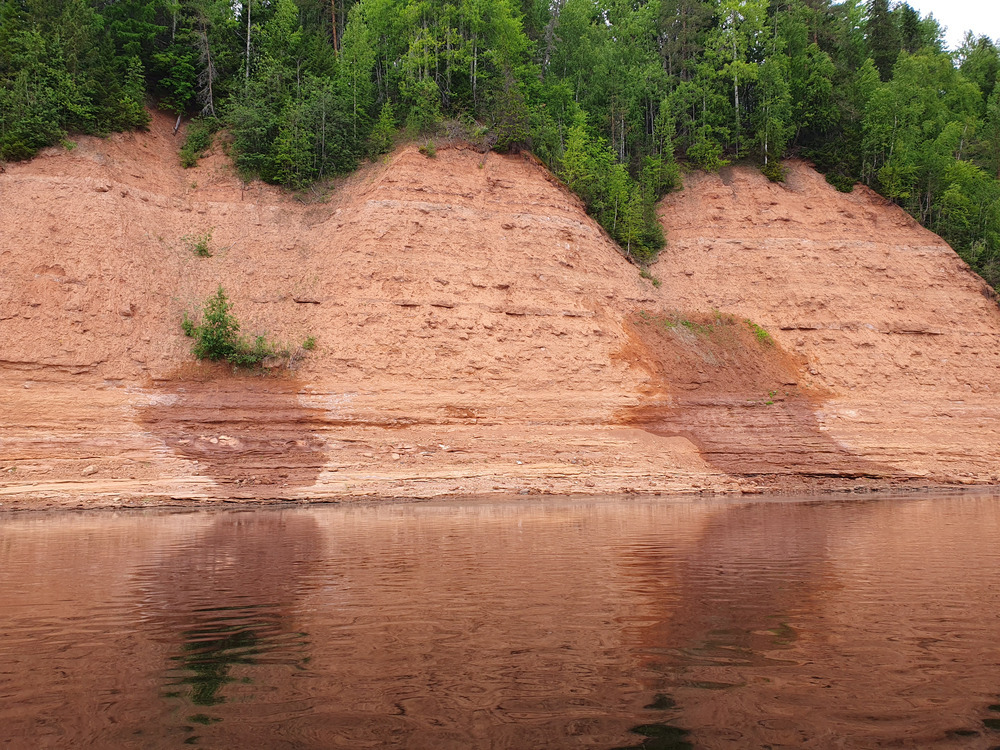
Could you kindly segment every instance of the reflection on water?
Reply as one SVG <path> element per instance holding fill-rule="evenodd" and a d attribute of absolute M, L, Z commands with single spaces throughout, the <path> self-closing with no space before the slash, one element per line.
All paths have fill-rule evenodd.
<path fill-rule="evenodd" d="M 161 674 L 161 693 L 178 719 L 176 730 L 185 735 L 185 743 L 196 744 L 208 727 L 227 718 L 243 721 L 239 710 L 224 712 L 212 709 L 228 702 L 251 708 L 260 700 L 258 694 L 304 669 L 309 660 L 309 640 L 299 623 L 298 607 L 309 571 L 321 562 L 322 542 L 315 517 L 308 514 L 258 513 L 249 511 L 208 514 L 209 524 L 191 538 L 159 548 L 133 574 L 137 596 L 143 603 L 142 626 L 152 639 L 169 645 L 171 653 Z"/>
<path fill-rule="evenodd" d="M 0 745 L 13 748 L 62 747 L 514 748 L 935 747 L 1000 747 L 1000 502 L 993 496 L 920 497 L 864 501 L 561 500 L 271 509 L 237 512 L 84 514 L 4 517 L 0 530 Z"/>
<path fill-rule="evenodd" d="M 212 706 L 224 701 L 219 692 L 223 685 L 234 680 L 229 674 L 231 666 L 237 664 L 255 664 L 259 655 L 264 652 L 269 640 L 274 641 L 283 634 L 277 622 L 269 622 L 254 616 L 262 614 L 260 607 L 231 608 L 231 607 L 205 609 L 197 613 L 206 615 L 206 621 L 198 627 L 180 632 L 182 654 L 170 658 L 178 662 L 181 673 L 169 685 L 191 685 L 189 700 L 196 706 Z M 169 692 L 170 697 L 180 696 L 180 692 Z"/>
<path fill-rule="evenodd" d="M 644 628 L 638 636 L 647 646 L 646 652 L 672 668 L 689 665 L 745 666 L 781 663 L 781 651 L 796 639 L 796 630 L 789 624 L 790 613 L 809 606 L 809 602 L 833 584 L 825 574 L 828 529 L 813 505 L 802 503 L 738 505 L 706 521 L 694 547 L 680 550 L 657 533 L 640 539 L 627 552 L 630 573 L 652 590 L 670 581 L 669 591 L 656 598 L 662 609 L 653 626 Z"/>

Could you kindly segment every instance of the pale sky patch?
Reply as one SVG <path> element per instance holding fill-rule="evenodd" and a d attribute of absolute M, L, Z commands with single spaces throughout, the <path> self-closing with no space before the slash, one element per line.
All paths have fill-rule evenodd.
<path fill-rule="evenodd" d="M 908 4 L 924 16 L 932 14 L 942 27 L 947 27 L 945 34 L 946 45 L 953 50 L 960 46 L 967 30 L 971 30 L 976 36 L 985 35 L 996 41 L 1000 41 L 1000 0 L 906 0 Z"/>

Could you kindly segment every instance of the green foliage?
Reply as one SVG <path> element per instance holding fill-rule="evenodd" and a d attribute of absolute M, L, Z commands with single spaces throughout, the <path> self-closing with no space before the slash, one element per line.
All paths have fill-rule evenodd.
<path fill-rule="evenodd" d="M 266 181 L 298 188 L 316 179 L 353 170 L 363 150 L 367 132 L 355 139 L 352 112 L 353 100 L 342 79 L 329 80 L 309 74 L 296 78 L 294 71 L 268 61 L 261 69 L 256 79 L 251 79 L 242 92 L 228 107 L 237 168 L 245 174 L 259 176 Z"/>
<path fill-rule="evenodd" d="M 309 336 L 302 342 L 302 349 L 306 351 L 311 351 L 315 349 L 316 345 L 316 340 L 314 336 Z"/>
<path fill-rule="evenodd" d="M 792 120 L 792 106 L 790 90 L 790 81 L 789 58 L 783 55 L 772 55 L 759 67 L 757 89 L 759 102 L 751 118 L 755 134 L 754 138 L 766 168 L 775 160 L 780 160 L 794 131 Z"/>
<path fill-rule="evenodd" d="M 188 250 L 198 257 L 212 257 L 213 253 L 210 246 L 212 235 L 212 230 L 210 230 L 198 235 L 185 235 L 180 238 Z"/>
<path fill-rule="evenodd" d="M 640 272 L 640 277 L 650 281 L 654 287 L 659 288 L 662 282 L 658 277 L 654 276 L 646 269 L 642 269 Z"/>
<path fill-rule="evenodd" d="M 664 186 L 672 180 L 673 171 L 665 168 L 662 160 L 649 160 L 638 182 L 630 176 L 624 165 L 618 163 L 607 142 L 594 136 L 585 123 L 581 122 L 570 128 L 562 161 L 561 174 L 570 188 L 582 198 L 588 210 L 632 258 L 640 262 L 649 262 L 665 244 L 662 228 L 655 214 L 655 202 Z"/>
<path fill-rule="evenodd" d="M 392 149 L 394 136 L 396 129 L 394 114 L 392 103 L 387 101 L 383 105 L 376 123 L 369 138 L 369 151 L 372 156 L 376 156 L 387 153 Z"/>
<path fill-rule="evenodd" d="M 217 293 L 206 301 L 203 312 L 203 323 L 193 328 L 185 315 L 184 330 L 196 339 L 193 351 L 197 359 L 228 360 L 241 350 L 247 348 L 240 337 L 240 324 L 231 312 L 231 305 L 222 287 L 218 286 Z"/>
<path fill-rule="evenodd" d="M 116 53 L 113 33 L 100 13 L 83 0 L 67 0 L 59 4 L 33 4 L 29 6 L 7 2 L 0 5 L 0 159 L 17 160 L 31 158 L 40 148 L 60 142 L 67 132 L 99 134 L 120 129 L 144 128 L 149 122 L 144 106 L 145 94 L 144 67 L 137 55 Z"/>
<path fill-rule="evenodd" d="M 409 106 L 409 112 L 407 118 L 407 128 L 412 132 L 419 134 L 434 133 L 442 121 L 442 116 L 440 104 L 441 98 L 440 91 L 436 83 L 431 78 L 425 78 L 411 84 L 407 87 L 406 102 Z"/>
<path fill-rule="evenodd" d="M 180 156 L 181 164 L 185 169 L 196 166 L 199 158 L 211 147 L 216 123 L 210 119 L 198 118 L 189 124 L 186 133 L 184 143 L 180 150 Z"/>
<path fill-rule="evenodd" d="M 1000 286 L 1000 183 L 974 164 L 967 161 L 956 161 L 947 169 L 944 182 L 946 186 L 939 202 L 941 215 L 937 221 L 942 235 L 970 265 L 976 270 L 995 288 Z"/>
<path fill-rule="evenodd" d="M 219 286 L 216 293 L 206 301 L 202 314 L 202 322 L 196 326 L 185 313 L 182 322 L 182 328 L 187 336 L 194 338 L 193 353 L 199 359 L 207 359 L 211 361 L 225 361 L 236 367 L 250 368 L 259 366 L 266 359 L 277 355 L 279 351 L 275 345 L 267 341 L 264 336 L 257 336 L 251 342 L 240 335 L 241 326 L 232 312 L 232 306 L 222 286 Z"/>
<path fill-rule="evenodd" d="M 429 158 L 436 158 L 436 148 L 433 140 L 428 140 L 425 144 L 419 147 L 419 152 L 425 156 Z"/>
<path fill-rule="evenodd" d="M 677 313 L 657 315 L 644 310 L 639 310 L 637 322 L 644 325 L 651 325 L 666 331 L 672 331 L 680 329 L 697 336 L 712 336 L 719 330 L 732 326 L 734 322 L 733 316 L 717 313 L 711 321 L 700 323 L 681 316 Z"/>
<path fill-rule="evenodd" d="M 772 161 L 767 164 L 761 166 L 759 171 L 770 181 L 776 183 L 783 183 L 787 175 L 787 171 L 782 163 L 778 161 Z"/>
<path fill-rule="evenodd" d="M 495 150 L 502 152 L 516 151 L 530 147 L 530 114 L 524 93 L 519 83 L 509 71 L 504 71 L 501 83 L 494 94 L 491 107 L 492 123 L 495 136 Z"/>
<path fill-rule="evenodd" d="M 834 172 L 830 172 L 825 175 L 825 180 L 840 192 L 845 193 L 850 193 L 854 190 L 855 180 L 840 174 Z"/>
<path fill-rule="evenodd" d="M 985 36 L 975 37 L 970 30 L 967 34 L 963 44 L 957 54 L 960 61 L 960 71 L 966 79 L 978 86 L 984 98 L 989 98 L 994 92 L 998 76 L 1000 72 L 1000 51 L 991 39 Z"/>
<path fill-rule="evenodd" d="M 766 346 L 774 346 L 774 341 L 770 334 L 761 326 L 749 319 L 745 319 L 745 323 L 752 332 L 759 344 Z"/>
<path fill-rule="evenodd" d="M 886 81 L 890 79 L 894 65 L 901 49 L 901 41 L 898 29 L 890 13 L 889 0 L 869 0 L 868 7 L 868 16 L 866 26 L 866 38 L 870 56 L 879 73 L 881 80 Z"/>

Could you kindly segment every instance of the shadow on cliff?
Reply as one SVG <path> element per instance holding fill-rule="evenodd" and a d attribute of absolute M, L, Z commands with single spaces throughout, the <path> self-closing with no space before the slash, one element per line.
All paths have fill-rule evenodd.
<path fill-rule="evenodd" d="M 683 436 L 696 445 L 704 459 L 719 470 L 735 476 L 753 477 L 772 488 L 803 485 L 837 486 L 849 480 L 884 479 L 900 476 L 894 468 L 858 457 L 828 435 L 819 424 L 815 411 L 823 395 L 803 388 L 799 382 L 804 363 L 783 351 L 763 329 L 727 314 L 665 314 L 640 311 L 625 321 L 630 342 L 621 356 L 650 373 L 651 383 L 640 405 L 622 416 L 624 422 L 660 436 Z"/>

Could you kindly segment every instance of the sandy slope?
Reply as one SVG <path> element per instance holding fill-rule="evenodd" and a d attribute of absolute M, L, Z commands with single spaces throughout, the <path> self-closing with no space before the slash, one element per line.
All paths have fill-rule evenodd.
<path fill-rule="evenodd" d="M 169 121 L 156 117 L 151 134 L 82 140 L 72 153 L 52 152 L 28 164 L 11 165 L 2 177 L 0 256 L 4 267 L 0 314 L 3 338 L 0 443 L 6 494 L 51 496 L 306 497 L 439 494 L 444 492 L 607 491 L 737 486 L 705 462 L 687 439 L 659 438 L 617 423 L 615 414 L 638 403 L 637 388 L 649 377 L 616 355 L 627 341 L 621 318 L 636 305 L 652 304 L 651 287 L 622 257 L 571 196 L 529 160 L 442 147 L 433 161 L 408 148 L 352 177 L 328 203 L 304 204 L 258 185 L 245 192 L 218 155 L 194 170 L 179 170 Z M 314 335 L 319 343 L 290 376 L 232 377 L 193 362 L 178 321 L 222 283 L 246 329 L 295 343 Z M 211 229 L 214 258 L 196 258 L 181 238 Z"/>
<path fill-rule="evenodd" d="M 672 244 L 655 269 L 661 288 L 642 280 L 566 190 L 529 160 L 443 147 L 432 160 L 407 147 L 346 180 L 327 202 L 302 202 L 259 184 L 242 185 L 217 153 L 192 170 L 180 170 L 170 120 L 156 115 L 150 133 L 81 140 L 73 151 L 53 150 L 0 174 L 0 499 L 4 507 L 139 502 L 144 498 L 311 498 L 529 492 L 736 491 L 770 483 L 748 475 L 808 477 L 812 452 L 826 455 L 818 475 L 881 486 L 910 478 L 989 481 L 998 453 L 995 400 L 1000 315 L 948 247 L 869 194 L 838 195 L 805 167 L 796 166 L 787 190 L 739 172 L 726 179 L 696 176 L 663 206 Z M 319 345 L 288 373 L 244 377 L 194 362 L 178 323 L 222 283 L 247 331 L 295 344 L 315 335 Z M 747 346 L 727 339 L 736 359 L 707 373 L 691 357 L 717 360 L 718 343 L 679 331 L 652 337 L 634 322 L 639 311 L 712 310 L 752 317 L 772 330 L 781 347 L 755 355 L 796 392 L 767 411 L 733 407 L 771 382 L 737 377 Z M 197 258 L 185 238 L 211 230 L 214 257 Z M 754 464 L 754 440 L 771 454 L 763 468 Z M 688 352 L 688 366 L 671 367 L 677 352 Z M 708 401 L 691 398 L 716 381 Z"/>
<path fill-rule="evenodd" d="M 940 239 L 871 191 L 860 187 L 848 195 L 838 193 L 805 164 L 791 162 L 787 185 L 774 185 L 752 171 L 729 170 L 720 175 L 691 175 L 684 191 L 667 198 L 660 210 L 671 245 L 655 266 L 665 293 L 679 308 L 716 308 L 753 319 L 772 332 L 777 342 L 806 361 L 802 381 L 826 394 L 815 410 L 818 428 L 831 440 L 859 456 L 902 474 L 963 482 L 998 482 L 1000 463 L 1000 310 L 985 283 Z"/>

